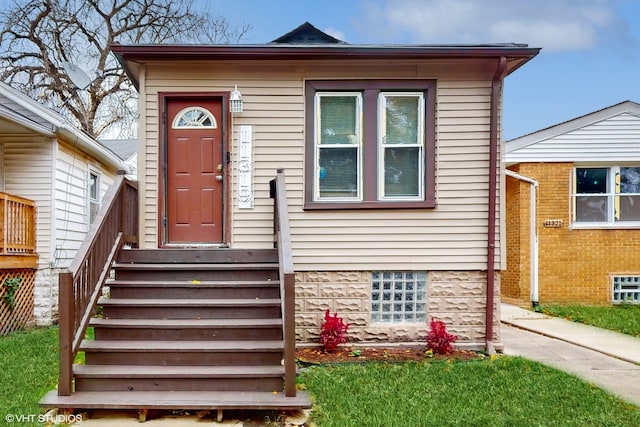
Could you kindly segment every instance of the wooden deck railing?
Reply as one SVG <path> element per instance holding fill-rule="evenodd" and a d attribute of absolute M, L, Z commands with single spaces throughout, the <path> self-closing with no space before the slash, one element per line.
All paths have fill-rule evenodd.
<path fill-rule="evenodd" d="M 100 210 L 83 243 L 68 270 L 59 274 L 59 348 L 60 356 L 58 394 L 66 397 L 72 393 L 72 365 L 101 292 L 104 283 L 108 276 L 111 264 L 123 244 L 138 246 L 138 202 L 137 183 L 128 180 L 123 175 L 119 175 L 105 196 Z"/>
<path fill-rule="evenodd" d="M 30 254 L 35 253 L 36 247 L 35 231 L 36 215 L 35 202 L 31 200 L 1 192 L 0 193 L 0 218 L 2 230 L 0 237 L 2 240 L 0 243 L 0 254 L 6 255 L 11 254 Z"/>
<path fill-rule="evenodd" d="M 274 200 L 274 246 L 278 249 L 279 261 L 279 268 L 283 321 L 284 355 L 285 377 L 285 396 L 290 397 L 296 396 L 295 332 L 295 275 L 294 271 L 290 235 L 285 178 L 284 169 L 278 169 L 276 178 L 270 182 L 270 188 L 271 196 Z"/>

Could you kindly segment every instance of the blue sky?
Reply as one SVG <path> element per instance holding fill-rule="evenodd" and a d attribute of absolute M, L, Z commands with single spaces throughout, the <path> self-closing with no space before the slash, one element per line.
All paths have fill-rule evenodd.
<path fill-rule="evenodd" d="M 227 18 L 232 25 L 247 24 L 252 28 L 242 43 L 265 43 L 283 35 L 306 21 L 344 41 L 355 44 L 473 44 L 515 42 L 543 48 L 540 54 L 505 80 L 503 126 L 503 139 L 509 140 L 627 100 L 640 103 L 640 0 L 296 0 L 200 0 L 207 3 L 213 13 Z"/>

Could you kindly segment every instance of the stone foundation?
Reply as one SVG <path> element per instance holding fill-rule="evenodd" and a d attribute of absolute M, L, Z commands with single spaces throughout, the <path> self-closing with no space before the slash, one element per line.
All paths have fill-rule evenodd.
<path fill-rule="evenodd" d="M 354 343 L 363 342 L 425 342 L 429 321 L 433 318 L 445 321 L 448 331 L 458 336 L 457 345 L 473 348 L 484 348 L 485 341 L 486 272 L 472 271 L 427 272 L 427 321 L 420 323 L 372 324 L 370 311 L 371 303 L 371 272 L 296 272 L 296 333 L 298 342 L 317 343 L 324 314 L 327 309 L 332 313 L 336 312 L 349 324 L 349 341 Z M 499 276 L 496 272 L 494 308 L 494 341 L 499 341 Z"/>
<path fill-rule="evenodd" d="M 37 270 L 35 279 L 34 292 L 34 318 L 37 326 L 49 326 L 58 320 L 58 273 L 62 270 L 58 269 L 45 268 Z"/>

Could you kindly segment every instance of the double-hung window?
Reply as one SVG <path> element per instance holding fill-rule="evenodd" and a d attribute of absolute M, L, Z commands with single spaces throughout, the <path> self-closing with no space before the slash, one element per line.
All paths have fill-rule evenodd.
<path fill-rule="evenodd" d="M 573 220 L 574 225 L 599 226 L 640 226 L 640 167 L 634 166 L 614 166 L 612 167 L 577 167 L 574 171 L 574 186 L 572 194 Z"/>
<path fill-rule="evenodd" d="M 315 154 L 315 168 L 317 172 L 315 176 L 315 199 L 330 201 L 361 201 L 361 151 L 362 97 L 360 93 L 347 92 L 343 93 L 326 92 L 320 93 L 316 96 L 317 125 L 316 129 Z"/>
<path fill-rule="evenodd" d="M 306 83 L 307 127 L 305 184 L 305 209 L 416 208 L 435 207 L 435 132 L 434 127 L 435 83 L 429 80 L 365 80 L 361 81 L 310 81 Z"/>
<path fill-rule="evenodd" d="M 379 116 L 378 148 L 380 171 L 378 187 L 378 200 L 422 200 L 424 191 L 423 181 L 424 159 L 424 98 L 422 93 L 402 92 L 393 93 L 381 92 L 379 96 L 378 112 Z"/>

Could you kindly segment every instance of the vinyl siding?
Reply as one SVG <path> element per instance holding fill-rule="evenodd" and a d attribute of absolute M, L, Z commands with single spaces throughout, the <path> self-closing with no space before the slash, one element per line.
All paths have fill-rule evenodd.
<path fill-rule="evenodd" d="M 627 161 L 640 157 L 640 116 L 628 113 L 622 113 L 606 119 L 568 132 L 535 142 L 506 154 L 505 159 L 508 163 L 521 162 L 561 162 L 572 161 L 576 162 Z"/>
<path fill-rule="evenodd" d="M 53 161 L 52 147 L 51 142 L 44 138 L 30 138 L 3 139 L 4 151 L 4 164 L 5 192 L 23 197 L 35 201 L 36 205 L 36 240 L 39 268 L 47 268 L 51 253 L 52 190 L 51 173 Z"/>
<path fill-rule="evenodd" d="M 100 174 L 100 200 L 114 180 L 114 171 L 108 169 L 69 146 L 61 144 L 58 149 L 54 175 L 55 189 L 55 244 L 53 248 L 52 261 L 56 267 L 68 267 L 86 236 L 89 226 L 88 183 L 88 175 L 89 169 L 94 170 Z"/>
<path fill-rule="evenodd" d="M 416 66 L 372 66 L 360 68 L 359 78 L 438 78 L 436 106 L 436 184 L 437 208 L 413 210 L 323 211 L 304 211 L 304 153 L 305 135 L 304 78 L 312 79 L 349 77 L 353 70 L 337 64 L 333 67 L 265 68 L 253 75 L 249 66 L 229 71 L 233 78 L 218 78 L 225 75 L 225 68 L 209 73 L 206 66 L 182 67 L 148 65 L 146 70 L 145 93 L 141 98 L 146 124 L 144 131 L 145 169 L 139 171 L 146 188 L 141 211 L 145 218 L 142 245 L 153 248 L 158 246 L 157 216 L 158 152 L 159 131 L 157 101 L 159 92 L 230 91 L 236 84 L 243 95 L 245 112 L 233 116 L 231 149 L 233 160 L 237 149 L 237 125 L 253 125 L 254 174 L 254 209 L 236 209 L 236 163 L 232 162 L 231 180 L 228 184 L 233 199 L 231 246 L 245 248 L 272 247 L 272 201 L 269 197 L 268 183 L 275 175 L 277 168 L 285 168 L 286 176 L 295 270 L 394 270 L 413 269 L 436 270 L 486 270 L 489 130 L 491 83 L 489 79 L 441 79 L 436 75 L 416 76 Z"/>

